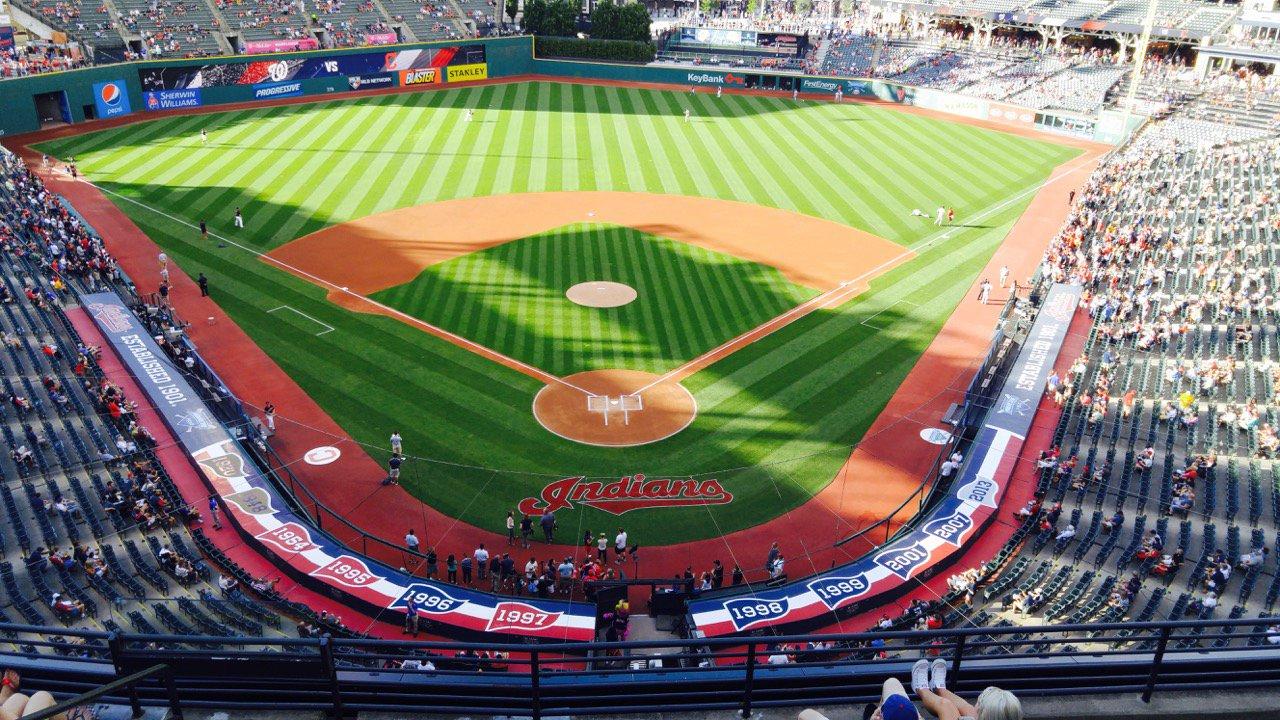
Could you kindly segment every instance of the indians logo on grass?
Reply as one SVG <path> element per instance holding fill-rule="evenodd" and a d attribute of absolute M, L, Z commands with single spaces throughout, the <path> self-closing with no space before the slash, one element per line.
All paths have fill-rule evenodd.
<path fill-rule="evenodd" d="M 524 603 L 511 601 L 498 603 L 485 629 L 486 632 L 501 631 L 510 631 L 537 632 L 551 628 L 561 616 L 562 612 L 549 612 Z"/>
<path fill-rule="evenodd" d="M 636 509 L 728 504 L 734 497 L 717 480 L 671 479 L 650 479 L 641 473 L 607 482 L 588 480 L 581 476 L 566 478 L 543 487 L 539 498 L 525 498 L 518 506 L 520 512 L 533 515 L 574 508 L 573 501 L 617 516 Z"/>
<path fill-rule="evenodd" d="M 99 324 L 112 333 L 121 333 L 133 329 L 134 325 L 127 310 L 121 305 L 114 304 L 92 303 L 88 305 L 88 310 Z"/>

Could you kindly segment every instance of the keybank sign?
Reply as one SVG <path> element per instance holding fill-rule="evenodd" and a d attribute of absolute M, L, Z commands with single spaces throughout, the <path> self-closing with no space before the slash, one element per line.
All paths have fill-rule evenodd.
<path fill-rule="evenodd" d="M 741 86 L 745 85 L 745 77 L 731 73 L 697 73 L 691 72 L 687 74 L 687 82 L 697 85 L 737 85 Z"/>

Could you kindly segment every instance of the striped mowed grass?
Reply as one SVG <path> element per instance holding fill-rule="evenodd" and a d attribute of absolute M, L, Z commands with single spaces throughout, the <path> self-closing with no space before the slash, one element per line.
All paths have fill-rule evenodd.
<path fill-rule="evenodd" d="M 390 430 L 399 427 L 411 458 L 403 470 L 406 487 L 440 510 L 481 527 L 499 529 L 508 509 L 560 476 L 718 477 L 736 497 L 729 505 L 629 512 L 624 523 L 642 545 L 706 538 L 752 525 L 794 508 L 827 484 L 1028 203 L 1035 188 L 1078 150 L 870 105 L 828 103 L 532 82 L 164 118 L 42 144 L 39 149 L 60 158 L 74 155 L 80 168 L 189 274 L 205 273 L 222 308 L 379 461 Z M 460 197 L 548 190 L 611 190 L 694 195 L 762 204 L 845 223 L 916 250 L 917 257 L 874 281 L 869 290 L 848 303 L 818 311 L 686 379 L 701 413 L 686 431 L 654 445 L 611 449 L 578 445 L 548 434 L 529 413 L 538 382 L 387 317 L 351 313 L 329 303 L 320 288 L 263 263 L 250 251 L 198 241 L 198 222 L 251 251 L 264 252 L 323 227 L 387 210 Z M 648 331 L 593 338 L 589 324 L 542 346 L 527 334 L 523 351 L 569 367 L 569 361 L 669 366 L 692 351 L 692 334 L 711 331 L 683 325 L 665 339 Z M 581 507 L 559 514 L 561 526 L 612 530 L 618 519 Z M 493 256 L 470 282 L 506 284 L 522 270 Z M 942 231 L 911 211 L 953 206 L 962 225 Z M 489 331 L 528 323 L 519 303 L 493 311 Z M 755 297 L 767 310 L 804 290 L 777 283 Z M 461 308 L 431 307 L 435 319 L 468 324 Z M 268 312 L 284 304 L 335 329 L 327 333 L 294 313 Z M 728 321 L 748 323 L 742 309 L 723 306 Z M 242 207 L 246 228 L 233 228 L 234 208 Z"/>
<path fill-rule="evenodd" d="M 428 267 L 413 281 L 375 293 L 372 299 L 558 376 L 599 369 L 629 369 L 661 374 L 816 296 L 818 291 L 791 283 L 775 268 L 630 228 L 591 222 L 574 224 L 462 256 Z M 620 282 L 637 290 L 637 301 L 614 308 L 593 308 L 575 304 L 566 297 L 566 288 L 594 281 Z"/>

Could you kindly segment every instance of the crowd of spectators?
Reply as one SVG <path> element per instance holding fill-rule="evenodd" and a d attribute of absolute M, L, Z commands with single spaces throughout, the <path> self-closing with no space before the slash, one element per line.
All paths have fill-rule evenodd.
<path fill-rule="evenodd" d="M 88 64 L 83 57 L 60 46 L 29 44 L 21 47 L 16 46 L 0 51 L 0 78 L 20 77 L 79 68 Z"/>

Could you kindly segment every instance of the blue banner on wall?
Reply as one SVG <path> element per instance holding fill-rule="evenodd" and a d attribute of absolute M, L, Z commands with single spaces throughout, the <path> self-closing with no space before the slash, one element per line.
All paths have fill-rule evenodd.
<path fill-rule="evenodd" d="M 280 82 L 262 83 L 254 85 L 254 97 L 258 99 L 290 97 L 297 96 L 302 94 L 302 85 L 300 81 L 284 81 Z"/>
<path fill-rule="evenodd" d="M 144 105 L 146 110 L 153 111 L 193 107 L 197 107 L 203 105 L 202 90 L 198 89 L 149 91 L 144 93 Z"/>
<path fill-rule="evenodd" d="M 104 82 L 96 83 L 92 86 L 98 118 L 108 118 L 130 114 L 131 108 L 124 80 L 113 80 Z"/>
<path fill-rule="evenodd" d="M 1081 296 L 1081 287 L 1058 284 L 1051 289 L 993 407 L 989 412 L 949 493 L 924 517 L 918 518 L 914 528 L 882 549 L 845 566 L 774 589 L 695 601 L 689 604 L 695 627 L 708 636 L 726 635 L 801 621 L 819 625 L 826 615 L 834 622 L 837 609 L 852 613 L 854 604 L 892 593 L 900 594 L 932 567 L 958 554 L 996 514 L 1014 465 Z"/>
<path fill-rule="evenodd" d="M 242 533 L 254 539 L 261 552 L 274 556 L 274 562 L 376 612 L 386 609 L 403 612 L 410 596 L 416 601 L 421 616 L 441 624 L 473 632 L 489 632 L 555 641 L 589 641 L 595 639 L 595 605 L 538 598 L 514 599 L 480 592 L 447 583 L 420 579 L 355 553 L 293 511 L 225 427 L 214 418 L 196 392 L 117 295 L 111 292 L 81 295 L 82 304 L 162 416 L 186 452 L 190 454 Z"/>

